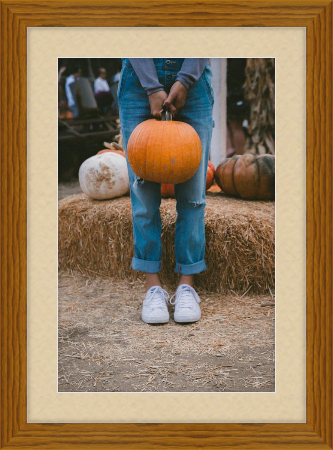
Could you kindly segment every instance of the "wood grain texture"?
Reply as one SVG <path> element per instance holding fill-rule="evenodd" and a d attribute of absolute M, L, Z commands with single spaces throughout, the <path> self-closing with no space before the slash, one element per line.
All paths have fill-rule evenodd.
<path fill-rule="evenodd" d="M 318 434 L 332 447 L 332 218 L 332 85 L 333 81 L 332 66 L 332 2 L 327 8 L 323 10 L 307 28 L 307 189 L 307 314 L 307 422 L 313 426 L 314 431 Z"/>
<path fill-rule="evenodd" d="M 221 26 L 225 27 L 246 26 L 258 26 L 281 27 L 295 26 L 306 27 L 331 2 L 328 0 L 297 0 L 257 1 L 248 0 L 232 1 L 202 0 L 198 2 L 193 2 L 189 0 L 169 0 L 165 2 L 158 2 L 154 0 L 130 0 L 124 1 L 120 0 L 112 1 L 102 0 L 92 1 L 82 0 L 57 1 L 49 0 L 45 1 L 5 0 L 4 2 L 16 17 L 28 26 L 71 26 L 92 27 L 99 26 L 108 27 L 112 26 L 123 27 L 143 27 L 170 26 L 177 27 L 190 26 L 194 27 L 205 26 L 210 27 Z"/>
<path fill-rule="evenodd" d="M 1 446 L 18 432 L 21 424 L 26 421 L 26 382 L 27 366 L 26 349 L 27 345 L 26 334 L 27 288 L 27 172 L 26 97 L 26 32 L 19 29 L 19 22 L 10 9 L 1 5 L 1 147 L 1 164 L 0 168 L 1 184 Z"/>
<path fill-rule="evenodd" d="M 164 4 L 153 1 L 57 1 L 2 1 L 1 4 L 1 236 L 1 448 L 96 448 L 105 449 L 202 448 L 211 449 L 240 447 L 246 449 L 332 449 L 332 163 L 332 1 L 235 1 L 221 2 L 207 1 L 195 2 L 170 0 Z M 26 382 L 27 378 L 26 352 L 27 272 L 27 221 L 26 110 L 27 26 L 171 26 L 275 26 L 279 27 L 300 26 L 307 28 L 307 305 L 307 424 L 27 424 Z"/>

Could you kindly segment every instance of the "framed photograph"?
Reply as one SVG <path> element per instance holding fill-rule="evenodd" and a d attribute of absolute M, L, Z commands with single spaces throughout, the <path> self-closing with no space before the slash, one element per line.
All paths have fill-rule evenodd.
<path fill-rule="evenodd" d="M 275 58 L 58 58 L 61 94 L 58 141 L 59 190 L 58 231 L 58 392 L 105 393 L 275 393 L 275 387 L 275 90 Z M 154 214 L 153 204 L 157 205 L 161 217 L 162 239 L 158 234 L 157 221 L 142 221 L 138 212 L 143 202 L 147 202 L 147 217 Z M 262 113 L 269 112 L 262 130 L 247 124 L 254 124 L 259 101 Z M 227 171 L 232 164 L 235 184 L 240 191 L 239 195 L 229 191 Z M 140 131 L 148 137 L 141 150 L 130 143 Z M 136 163 L 132 162 L 133 152 L 145 152 L 151 147 L 151 157 L 145 156 Z M 142 84 L 146 87 L 146 75 L 157 73 L 147 96 Z M 178 111 L 162 110 L 172 96 L 180 100 L 170 104 Z M 159 157 L 174 162 L 161 171 Z M 188 207 L 182 212 L 179 196 L 186 196 Z M 80 103 L 81 98 L 90 102 L 89 109 Z M 150 141 L 152 131 L 157 133 L 158 141 Z M 112 94 L 116 78 L 118 95 Z M 179 264 L 187 274 L 179 276 Z M 255 144 L 252 135 L 263 137 Z M 248 168 L 243 190 L 244 167 Z M 188 72 L 197 80 L 191 84 Z M 146 287 L 145 281 L 156 285 Z M 77 118 L 67 117 L 77 113 Z"/>
<path fill-rule="evenodd" d="M 97 2 L 92 5 L 54 1 L 22 3 L 3 1 L 1 5 L 2 92 L 1 101 L 1 211 L 2 243 L 1 358 L 1 447 L 67 448 L 76 446 L 110 448 L 233 448 L 332 448 L 332 231 L 332 2 L 297 2 L 279 6 L 265 2 L 181 4 Z M 170 314 L 171 326 L 156 327 L 136 322 L 143 279 L 128 273 L 122 262 L 132 251 L 126 247 L 131 238 L 129 207 L 130 197 L 120 197 L 113 202 L 90 200 L 83 184 L 58 184 L 58 167 L 64 179 L 83 164 L 68 151 L 72 135 L 84 143 L 86 159 L 97 153 L 103 135 L 109 151 L 98 157 L 124 166 L 122 150 L 128 155 L 129 131 L 125 109 L 132 111 L 138 86 L 144 84 L 136 58 L 154 60 L 157 75 L 171 78 L 163 101 L 168 105 L 171 89 L 185 57 L 192 64 L 202 64 L 200 98 L 208 97 L 201 125 L 208 120 L 215 96 L 214 128 L 210 159 L 217 166 L 223 157 L 238 153 L 236 135 L 246 137 L 257 153 L 276 154 L 276 203 L 250 201 L 262 223 L 260 243 L 272 239 L 272 256 L 276 245 L 276 261 L 265 260 L 265 253 L 254 248 L 249 259 L 257 269 L 256 278 L 238 264 L 249 250 L 257 226 L 254 217 L 237 225 L 237 214 L 249 215 L 245 200 L 228 200 L 226 187 L 207 194 L 206 207 L 211 218 L 208 240 L 208 273 L 198 280 L 198 293 L 203 300 L 201 326 L 177 325 L 176 310 Z M 247 133 L 244 99 L 226 97 L 232 91 L 226 64 L 247 66 L 248 98 L 253 98 L 255 80 L 264 80 L 271 92 L 264 114 L 273 134 L 266 133 L 263 147 Z M 111 221 L 118 226 L 116 234 L 108 236 L 107 251 L 119 273 L 117 280 L 108 278 L 109 260 L 94 258 Z M 217 197 L 232 214 L 228 236 L 218 226 Z M 163 242 L 171 243 L 163 206 L 170 216 L 174 199 L 162 202 Z M 238 247 L 244 238 L 248 244 L 232 260 L 227 241 L 234 239 L 231 230 L 237 233 Z M 228 278 L 220 277 L 216 253 L 225 251 L 231 261 L 222 259 Z M 94 234 L 97 223 L 81 212 L 93 207 L 101 232 Z M 149 178 L 137 175 L 130 189 L 139 189 Z M 172 264 L 184 275 L 187 265 L 171 258 Z M 168 120 L 168 113 L 150 104 L 150 109 Z M 153 346 L 139 360 L 140 346 Z M 133 268 L 142 271 L 141 262 L 134 257 Z M 177 107 L 177 92 L 175 100 L 170 100 L 169 112 Z M 210 292 L 219 292 L 223 309 Z M 221 149 L 219 135 L 229 138 Z M 178 79 L 186 86 L 186 70 Z M 187 87 L 189 103 L 195 90 Z M 276 346 L 276 378 L 273 369 Z M 193 210 L 201 204 L 194 198 Z M 243 275 L 234 276 L 232 267 Z M 101 325 L 91 328 L 91 320 Z M 84 225 L 77 227 L 77 216 Z M 195 294 L 187 287 L 187 296 Z M 216 370 L 211 371 L 210 357 Z M 116 205 L 117 219 L 111 205 Z"/>

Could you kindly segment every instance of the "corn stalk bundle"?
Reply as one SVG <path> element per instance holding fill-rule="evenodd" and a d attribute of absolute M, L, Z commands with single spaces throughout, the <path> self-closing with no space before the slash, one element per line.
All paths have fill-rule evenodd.
<path fill-rule="evenodd" d="M 246 75 L 246 80 L 244 84 L 244 94 L 250 103 L 250 115 L 249 132 L 250 136 L 246 140 L 245 153 L 251 153 L 255 155 L 264 154 L 275 154 L 275 62 L 274 58 L 247 58 Z"/>

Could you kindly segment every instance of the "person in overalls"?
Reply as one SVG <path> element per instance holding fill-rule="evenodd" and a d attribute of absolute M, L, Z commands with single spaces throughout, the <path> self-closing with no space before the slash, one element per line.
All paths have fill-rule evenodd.
<path fill-rule="evenodd" d="M 163 107 L 168 108 L 178 121 L 186 122 L 194 128 L 200 137 L 202 148 L 202 157 L 200 165 L 194 176 L 186 182 L 175 185 L 175 195 L 177 203 L 177 217 L 175 243 L 176 263 L 175 272 L 180 274 L 179 284 L 175 294 L 170 298 L 170 304 L 175 305 L 174 320 L 181 323 L 198 321 L 201 316 L 200 299 L 194 288 L 194 275 L 207 269 L 204 257 L 205 251 L 205 232 L 204 219 L 206 178 L 213 124 L 212 113 L 214 99 L 211 84 L 212 74 L 208 59 L 202 58 L 123 58 L 122 67 L 118 89 L 118 97 L 119 113 L 124 142 L 124 148 L 127 158 L 127 143 L 134 128 L 143 121 L 153 118 L 160 119 Z M 132 170 L 127 160 L 129 174 L 132 209 L 134 241 L 134 256 L 132 260 L 132 269 L 146 273 L 146 294 L 142 308 L 142 320 L 147 323 L 165 323 L 170 320 L 167 305 L 169 294 L 162 288 L 158 274 L 161 269 L 161 259 L 162 255 L 160 206 L 161 202 L 161 184 L 140 179 Z"/>

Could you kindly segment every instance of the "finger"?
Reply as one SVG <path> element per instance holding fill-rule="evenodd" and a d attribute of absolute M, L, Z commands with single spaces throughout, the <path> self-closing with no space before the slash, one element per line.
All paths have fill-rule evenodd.
<path fill-rule="evenodd" d="M 176 99 L 177 99 L 177 96 L 173 94 L 170 92 L 167 98 L 164 103 L 164 105 L 168 106 L 168 107 L 173 104 L 174 104 Z"/>
<path fill-rule="evenodd" d="M 186 102 L 186 97 L 182 96 L 179 96 L 174 104 L 178 111 L 183 108 Z"/>
<path fill-rule="evenodd" d="M 170 108 L 169 109 L 169 110 L 173 115 L 176 114 L 177 110 L 177 108 L 173 105 L 171 104 Z"/>
<path fill-rule="evenodd" d="M 153 118 L 154 117 L 157 119 L 161 119 L 162 115 L 162 110 L 160 111 L 152 111 Z"/>
<path fill-rule="evenodd" d="M 176 110 L 175 106 L 170 102 L 168 101 L 167 103 L 168 98 L 164 103 L 164 104 L 172 114 L 175 114 Z"/>
<path fill-rule="evenodd" d="M 184 102 L 182 101 L 178 101 L 175 103 L 175 107 L 177 111 L 177 112 L 181 109 L 183 108 L 184 104 Z"/>
<path fill-rule="evenodd" d="M 171 104 L 170 97 L 166 97 L 168 98 L 164 101 L 163 106 L 167 106 L 165 107 L 169 108 Z"/>

